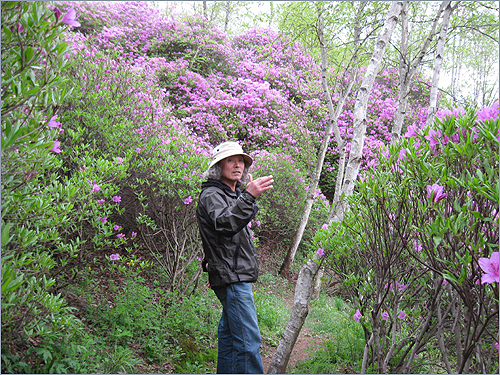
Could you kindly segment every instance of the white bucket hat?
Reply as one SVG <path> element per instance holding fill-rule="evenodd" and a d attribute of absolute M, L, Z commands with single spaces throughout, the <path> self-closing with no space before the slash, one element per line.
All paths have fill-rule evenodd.
<path fill-rule="evenodd" d="M 227 141 L 217 146 L 212 149 L 211 154 L 213 159 L 209 167 L 210 168 L 220 161 L 230 156 L 237 155 L 242 155 L 246 163 L 250 166 L 253 162 L 253 160 L 248 154 L 244 153 L 242 148 L 237 142 Z"/>

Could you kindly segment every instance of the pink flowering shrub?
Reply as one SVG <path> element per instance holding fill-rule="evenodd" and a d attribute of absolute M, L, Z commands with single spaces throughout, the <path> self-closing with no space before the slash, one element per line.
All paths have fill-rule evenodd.
<path fill-rule="evenodd" d="M 180 21 L 165 17 L 141 2 L 117 3 L 79 3 L 75 7 L 82 15 L 83 25 L 94 17 L 106 19 L 107 27 L 95 27 L 88 39 L 87 54 L 95 54 L 97 49 L 109 52 L 116 60 L 127 59 L 136 69 L 146 71 L 152 76 L 158 75 L 164 94 L 163 101 L 171 105 L 173 114 L 198 137 L 213 145 L 227 139 L 240 140 L 245 149 L 284 153 L 304 164 L 312 166 L 323 135 L 327 118 L 326 108 L 320 83 L 319 68 L 303 46 L 271 30 L 254 29 L 237 36 L 230 42 L 226 35 L 210 27 L 202 17 L 196 16 Z M 391 124 L 396 108 L 397 70 L 385 69 L 377 78 L 367 111 L 368 128 L 365 141 L 363 169 L 375 163 L 378 149 L 389 142 Z M 421 124 L 426 114 L 424 109 L 429 94 L 417 84 L 423 77 L 419 77 L 412 83 L 406 124 Z M 337 168 L 338 152 L 333 139 L 328 150 L 320 186 L 327 196 L 332 197 Z M 349 98 L 339 119 L 341 135 L 349 142 L 352 132 L 354 95 Z M 336 101 L 344 78 L 332 76 L 332 90 L 334 102 Z M 60 2 L 61 7 L 74 3 Z"/>
<path fill-rule="evenodd" d="M 81 323 L 67 306 L 61 293 L 54 293 L 58 275 L 71 272 L 70 262 L 77 256 L 82 244 L 79 237 L 67 234 L 74 233 L 74 219 L 78 205 L 76 200 L 77 188 L 58 176 L 64 167 L 62 156 L 66 151 L 61 141 L 66 131 L 66 125 L 54 109 L 69 97 L 69 80 L 63 75 L 68 66 L 71 47 L 60 34 L 77 23 L 74 13 L 57 9 L 44 2 L 2 2 L 1 9 L 2 94 L 1 141 L 2 176 L 1 181 L 1 269 L 1 294 L 2 372 L 21 373 L 55 371 L 51 363 L 42 362 L 40 349 L 52 352 L 60 350 L 71 336 L 81 333 Z M 38 363 L 38 369 L 27 364 Z"/>
<path fill-rule="evenodd" d="M 370 315 L 371 326 L 363 325 L 382 348 L 401 345 L 406 339 L 411 343 L 399 368 L 391 368 L 397 372 L 406 372 L 405 366 L 421 363 L 419 348 L 432 347 L 437 336 L 460 343 L 459 350 L 478 360 L 477 356 L 490 358 L 495 365 L 491 349 L 498 338 L 486 332 L 496 332 L 498 327 L 498 277 L 499 197 L 499 166 L 498 153 L 499 119 L 497 114 L 489 109 L 476 111 L 457 109 L 438 113 L 433 124 L 426 129 L 412 127 L 400 144 L 380 152 L 379 163 L 363 173 L 357 184 L 357 192 L 349 199 L 350 209 L 344 222 L 319 231 L 315 238 L 314 246 L 324 248 L 330 260 L 328 266 L 335 277 L 343 279 L 340 290 L 348 298 L 356 300 L 362 313 Z M 463 357 L 452 365 L 453 372 L 472 371 L 469 364 L 470 358 Z M 454 302 L 461 306 L 458 318 L 438 314 Z M 452 332 L 440 327 L 458 323 L 460 329 Z M 384 372 L 383 361 L 378 361 L 379 372 Z M 400 319 L 401 323 L 390 325 L 386 322 Z M 479 114 L 492 113 L 485 116 L 478 121 Z M 383 356 L 394 355 L 384 349 Z M 480 353 L 474 354 L 472 348 L 479 348 Z M 468 328 L 477 333 L 470 337 Z M 389 337 L 401 337 L 393 341 Z"/>
<path fill-rule="evenodd" d="M 76 166 L 68 174 L 75 184 L 82 185 L 80 201 L 81 208 L 93 214 L 91 220 L 83 218 L 79 223 L 85 230 L 84 240 L 92 242 L 94 251 L 82 256 L 83 260 L 95 258 L 95 253 L 119 250 L 145 256 L 144 251 L 168 257 L 185 255 L 184 262 L 160 263 L 170 280 L 166 288 L 183 292 L 196 280 L 195 274 L 201 271 L 196 267 L 188 267 L 201 252 L 194 215 L 195 205 L 186 199 L 198 196 L 201 176 L 207 162 L 208 145 L 185 130 L 183 123 L 173 116 L 164 101 L 165 93 L 158 89 L 158 76 L 150 73 L 153 68 L 138 58 L 135 65 L 130 66 L 119 60 L 105 58 L 105 54 L 97 49 L 92 55 L 85 54 L 86 48 L 75 58 L 70 77 L 79 76 L 72 100 L 63 107 L 61 114 L 68 126 L 66 135 L 61 138 L 66 147 L 65 161 Z M 86 190 L 84 181 L 92 182 Z M 93 193 L 89 196 L 83 193 L 89 190 Z M 180 241 L 184 247 L 174 245 Z M 121 233 L 115 233 L 118 226 Z M 89 143 L 92 151 L 88 154 Z"/>

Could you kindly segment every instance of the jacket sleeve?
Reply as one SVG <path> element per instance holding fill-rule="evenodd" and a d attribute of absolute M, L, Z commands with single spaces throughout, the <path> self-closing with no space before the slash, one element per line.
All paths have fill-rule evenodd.
<path fill-rule="evenodd" d="M 204 195 L 201 200 L 201 203 L 205 209 L 216 232 L 230 236 L 235 234 L 242 230 L 254 217 L 257 211 L 257 206 L 255 203 L 255 199 L 252 195 L 245 191 L 233 202 L 228 203 L 222 193 L 216 190 L 213 190 Z"/>

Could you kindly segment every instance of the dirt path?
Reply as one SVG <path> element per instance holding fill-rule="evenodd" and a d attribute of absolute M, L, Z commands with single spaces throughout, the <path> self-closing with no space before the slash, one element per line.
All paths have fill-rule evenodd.
<path fill-rule="evenodd" d="M 313 337 L 311 333 L 307 328 L 303 328 L 300 333 L 296 343 L 293 349 L 287 368 L 287 372 L 293 368 L 296 364 L 305 360 L 309 358 L 309 354 L 314 351 L 318 350 L 321 346 L 323 339 L 319 337 Z M 273 356 L 276 351 L 275 347 L 264 345 L 262 357 L 263 365 L 265 373 L 267 373 L 270 364 Z"/>
<path fill-rule="evenodd" d="M 291 354 L 287 367 L 287 373 L 298 363 L 308 359 L 311 353 L 320 349 L 324 338 L 313 335 L 311 331 L 304 325 L 298 337 Z M 262 357 L 264 372 L 267 374 L 269 366 L 272 360 L 272 358 L 277 348 L 264 344 L 262 350 Z M 290 310 L 291 310 L 293 303 L 293 297 L 285 300 L 286 303 Z"/>

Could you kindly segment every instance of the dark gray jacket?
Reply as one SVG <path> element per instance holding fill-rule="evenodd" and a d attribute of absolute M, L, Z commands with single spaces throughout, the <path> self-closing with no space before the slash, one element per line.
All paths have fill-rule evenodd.
<path fill-rule="evenodd" d="M 217 289 L 236 282 L 255 282 L 258 277 L 258 265 L 257 254 L 251 236 L 248 224 L 254 217 L 258 210 L 254 197 L 246 191 L 241 192 L 237 187 L 235 193 L 225 184 L 220 181 L 210 179 L 202 184 L 202 191 L 200 195 L 196 214 L 205 255 L 202 265 L 204 270 L 209 272 L 209 281 L 212 288 Z M 205 268 L 208 262 L 208 270 Z"/>

